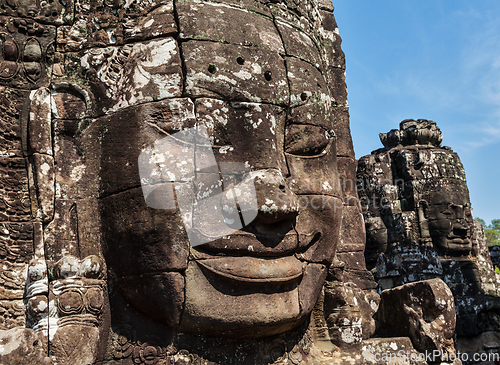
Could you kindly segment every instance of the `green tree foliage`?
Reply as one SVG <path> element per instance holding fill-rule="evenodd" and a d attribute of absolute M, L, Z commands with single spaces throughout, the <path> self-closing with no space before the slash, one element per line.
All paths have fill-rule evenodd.
<path fill-rule="evenodd" d="M 487 225 L 484 220 L 480 219 L 481 218 L 476 218 L 476 220 L 480 222 L 484 228 L 486 238 L 488 245 L 489 246 L 500 245 L 500 219 L 495 219 L 491 221 L 491 224 Z"/>

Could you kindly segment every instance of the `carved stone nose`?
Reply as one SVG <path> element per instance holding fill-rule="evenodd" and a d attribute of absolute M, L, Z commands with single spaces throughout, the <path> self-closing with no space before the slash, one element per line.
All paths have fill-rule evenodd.
<path fill-rule="evenodd" d="M 279 170 L 273 169 L 269 169 L 252 172 L 257 196 L 258 208 L 258 213 L 255 220 L 256 222 L 269 224 L 287 219 L 293 219 L 297 216 L 299 207 L 297 195 L 291 189 Z"/>
<path fill-rule="evenodd" d="M 465 221 L 465 219 L 461 220 L 460 220 L 454 223 L 453 228 L 453 232 L 455 235 L 464 237 L 467 236 L 468 233 L 470 228 L 470 224 Z"/>

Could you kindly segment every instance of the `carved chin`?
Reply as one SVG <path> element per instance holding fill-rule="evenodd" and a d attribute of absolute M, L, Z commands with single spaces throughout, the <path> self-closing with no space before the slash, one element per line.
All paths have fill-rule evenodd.
<path fill-rule="evenodd" d="M 466 254 L 471 251 L 472 247 L 472 243 L 470 238 L 459 238 L 439 237 L 437 240 L 437 245 L 440 249 L 445 251 L 450 254 Z"/>
<path fill-rule="evenodd" d="M 148 316 L 169 327 L 176 328 L 183 332 L 221 337 L 242 338 L 258 338 L 282 333 L 300 324 L 312 310 L 317 300 L 327 273 L 326 265 L 315 263 L 304 263 L 291 256 L 276 258 L 237 257 L 219 256 L 218 258 L 204 259 L 190 261 L 184 276 L 179 273 L 169 272 L 136 276 L 119 279 L 118 283 L 125 298 L 136 308 Z"/>
<path fill-rule="evenodd" d="M 466 253 L 471 251 L 472 247 L 472 243 L 470 239 L 468 238 L 463 239 L 461 238 L 456 238 L 452 239 L 446 239 L 446 243 L 449 250 L 453 252 L 462 253 Z"/>
<path fill-rule="evenodd" d="M 321 264 L 305 264 L 291 257 L 281 258 L 287 262 L 275 262 L 271 259 L 251 258 L 252 262 L 244 263 L 232 262 L 229 266 L 235 265 L 232 270 L 222 262 L 190 261 L 186 273 L 186 302 L 179 329 L 184 332 L 234 338 L 257 338 L 281 333 L 294 327 L 304 320 L 311 311 L 317 299 L 326 275 L 326 266 Z M 236 258 L 246 260 L 249 258 Z"/>

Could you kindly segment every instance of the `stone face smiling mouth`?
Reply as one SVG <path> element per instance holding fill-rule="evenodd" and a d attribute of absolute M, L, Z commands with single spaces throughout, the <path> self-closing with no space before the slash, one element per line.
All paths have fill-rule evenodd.
<path fill-rule="evenodd" d="M 244 256 L 240 257 L 220 257 L 209 259 L 196 260 L 198 264 L 214 273 L 232 280 L 257 283 L 281 283 L 288 282 L 299 279 L 303 274 L 306 264 L 300 261 L 293 256 L 289 256 L 277 258 L 260 258 Z"/>
<path fill-rule="evenodd" d="M 227 240 L 222 239 L 211 243 L 210 248 L 204 249 L 206 245 L 190 249 L 191 259 L 195 261 L 203 268 L 231 280 L 258 283 L 281 283 L 290 282 L 301 278 L 307 263 L 298 259 L 296 255 L 298 247 L 298 236 L 294 231 L 285 235 L 275 247 L 267 247 L 257 237 L 250 233 L 244 232 L 233 235 Z M 317 243 L 321 234 L 300 235 L 305 239 L 302 247 L 310 247 Z M 224 248 L 219 246 L 225 244 Z"/>

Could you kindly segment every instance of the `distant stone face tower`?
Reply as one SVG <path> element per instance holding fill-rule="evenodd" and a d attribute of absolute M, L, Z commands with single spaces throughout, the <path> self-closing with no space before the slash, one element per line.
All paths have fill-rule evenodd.
<path fill-rule="evenodd" d="M 473 222 L 471 207 L 464 169 L 457 154 L 450 147 L 441 147 L 442 133 L 432 120 L 405 120 L 400 123 L 400 129 L 379 135 L 384 147 L 360 158 L 357 171 L 358 187 L 367 234 L 367 242 L 365 254 L 367 265 L 375 275 L 381 290 L 420 280 L 439 277 L 447 283 L 453 292 L 457 311 L 457 334 L 459 338 L 459 351 L 463 349 L 460 344 L 490 331 L 498 331 L 496 309 L 500 303 L 497 297 L 500 289 L 493 269 L 480 224 Z"/>
<path fill-rule="evenodd" d="M 360 158 L 358 168 L 358 187 L 369 238 L 366 255 L 368 263 L 373 267 L 379 254 L 392 244 L 410 243 L 432 248 L 442 256 L 467 256 L 472 248 L 471 236 L 472 220 L 469 197 L 464 170 L 459 158 L 449 147 L 441 147 L 442 133 L 433 121 L 421 120 L 406 120 L 400 123 L 400 130 L 393 130 L 379 137 L 386 148 L 375 151 L 370 155 Z"/>

